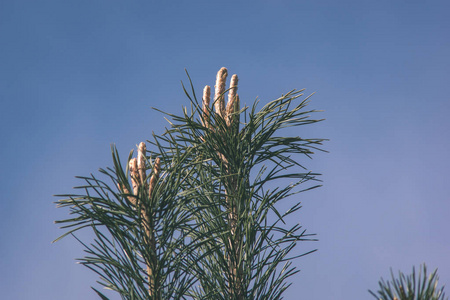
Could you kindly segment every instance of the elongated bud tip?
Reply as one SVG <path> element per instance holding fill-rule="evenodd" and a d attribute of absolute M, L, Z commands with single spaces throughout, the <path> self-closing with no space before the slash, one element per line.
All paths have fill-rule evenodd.
<path fill-rule="evenodd" d="M 138 166 L 139 168 L 143 168 L 144 166 L 144 161 L 146 149 L 146 146 L 144 142 L 141 142 L 138 147 Z"/>
<path fill-rule="evenodd" d="M 215 89 L 215 95 L 214 97 L 216 113 L 223 117 L 225 113 L 225 103 L 224 99 L 223 94 L 225 91 L 225 86 L 227 74 L 227 70 L 224 66 L 217 73 Z"/>
<path fill-rule="evenodd" d="M 206 127 L 209 127 L 209 110 L 210 100 L 211 90 L 210 86 L 206 85 L 203 91 L 203 104 L 202 109 L 203 113 L 202 120 L 202 125 Z"/>
<path fill-rule="evenodd" d="M 144 142 L 142 142 L 140 143 L 138 148 L 140 153 L 145 154 L 146 148 L 146 146 Z"/>
<path fill-rule="evenodd" d="M 140 176 L 139 176 L 137 160 L 138 159 L 134 158 L 129 161 L 129 167 L 130 175 L 132 183 L 133 189 L 133 193 L 136 195 L 138 191 L 138 187 L 140 180 Z"/>
<path fill-rule="evenodd" d="M 217 79 L 218 80 L 222 80 L 226 79 L 227 75 L 228 75 L 227 68 L 223 67 L 218 71 L 217 76 L 216 80 Z"/>
<path fill-rule="evenodd" d="M 231 79 L 230 84 L 230 88 L 236 87 L 235 88 L 237 89 L 238 80 L 238 76 L 235 74 L 234 74 Z"/>
<path fill-rule="evenodd" d="M 144 180 L 146 179 L 145 168 L 146 170 L 145 164 L 145 160 L 146 146 L 144 142 L 141 142 L 138 147 L 138 151 L 137 166 L 139 170 L 139 175 L 141 180 L 141 184 L 144 184 Z"/>
<path fill-rule="evenodd" d="M 203 103 L 205 109 L 205 106 L 209 106 L 210 100 L 211 89 L 210 86 L 206 85 L 203 91 Z"/>
<path fill-rule="evenodd" d="M 228 101 L 225 112 L 226 112 L 226 123 L 229 127 L 232 123 L 232 114 L 239 110 L 238 106 L 239 106 L 237 97 L 237 93 L 238 75 L 234 74 L 231 79 L 230 84 L 230 89 L 228 93 Z"/>
<path fill-rule="evenodd" d="M 144 142 L 141 142 L 138 147 L 138 161 L 137 163 L 139 168 L 144 168 L 145 158 L 144 160 L 146 150 L 146 146 Z"/>

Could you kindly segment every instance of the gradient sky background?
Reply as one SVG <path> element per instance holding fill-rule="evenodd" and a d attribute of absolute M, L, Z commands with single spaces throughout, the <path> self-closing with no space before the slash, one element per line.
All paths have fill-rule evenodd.
<path fill-rule="evenodd" d="M 431 270 L 439 268 L 440 282 L 450 295 L 450 158 L 450 102 L 448 89 L 450 74 L 450 5 L 447 1 L 167 1 L 14 1 L 0 1 L 0 130 L 1 135 L 0 268 L 0 299 L 98 299 L 90 289 L 98 276 L 76 263 L 74 259 L 83 255 L 81 246 L 70 238 L 51 244 L 62 232 L 52 221 L 68 217 L 67 210 L 56 209 L 52 195 L 72 192 L 72 187 L 81 184 L 73 176 L 96 173 L 98 168 L 111 166 L 110 145 L 115 142 L 124 157 L 140 141 L 150 138 L 151 132 L 162 133 L 165 121 L 151 106 L 177 114 L 188 101 L 181 90 L 180 80 L 186 82 L 185 67 L 189 72 L 199 95 L 205 84 L 214 85 L 216 72 L 223 66 L 240 78 L 239 93 L 243 102 L 250 104 L 258 96 L 264 104 L 293 89 L 307 88 L 306 94 L 316 92 L 309 107 L 325 111 L 317 116 L 328 120 L 290 134 L 331 139 L 325 146 L 330 154 L 320 153 L 305 163 L 312 170 L 323 174 L 324 187 L 300 195 L 303 205 L 297 219 L 309 232 L 318 234 L 319 242 L 299 245 L 298 253 L 318 247 L 318 252 L 295 261 L 301 271 L 294 279 L 295 283 L 285 295 L 285 299 L 371 299 L 367 289 L 376 289 L 380 277 L 388 278 L 390 267 L 409 273 L 413 266 L 425 262 Z"/>

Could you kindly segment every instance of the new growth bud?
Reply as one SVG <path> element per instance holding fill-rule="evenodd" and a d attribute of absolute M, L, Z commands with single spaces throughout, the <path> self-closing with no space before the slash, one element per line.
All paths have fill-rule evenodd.
<path fill-rule="evenodd" d="M 225 113 L 225 103 L 224 98 L 225 86 L 227 75 L 227 69 L 223 66 L 217 73 L 215 89 L 215 95 L 214 104 L 216 112 L 219 115 L 223 118 Z"/>
<path fill-rule="evenodd" d="M 209 117 L 210 107 L 209 109 L 210 101 L 211 90 L 210 86 L 206 85 L 203 91 L 203 104 L 202 111 L 203 109 L 202 123 L 205 127 L 209 128 L 210 123 L 209 122 Z"/>

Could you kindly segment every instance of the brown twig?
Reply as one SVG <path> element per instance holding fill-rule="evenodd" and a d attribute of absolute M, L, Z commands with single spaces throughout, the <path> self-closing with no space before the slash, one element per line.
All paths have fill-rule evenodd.
<path fill-rule="evenodd" d="M 119 183 L 117 185 L 120 191 L 122 191 L 123 194 L 128 194 L 127 198 L 130 203 L 134 206 L 136 207 L 136 198 L 133 196 L 131 196 L 129 190 L 124 186 Z"/>
<path fill-rule="evenodd" d="M 229 244 L 231 252 L 228 256 L 228 262 L 231 275 L 230 291 L 234 299 L 243 300 L 242 273 L 242 265 L 238 263 L 241 250 L 241 237 L 238 228 L 238 209 L 237 202 L 240 200 L 236 197 L 238 185 L 237 179 L 232 175 L 226 181 L 226 202 L 229 210 L 228 219 L 230 230 Z M 230 87 L 228 95 L 228 102 L 225 111 L 223 94 L 225 90 L 225 82 L 227 74 L 227 70 L 223 68 L 218 71 L 216 82 L 216 103 L 216 111 L 224 120 L 227 126 L 227 130 L 232 130 L 234 134 L 238 134 L 239 126 L 233 126 L 238 118 L 237 113 L 239 110 L 239 96 L 237 95 L 238 75 L 233 75 L 230 82 Z M 222 152 L 218 151 L 220 160 L 221 159 L 226 175 L 231 175 L 233 171 L 228 160 Z M 225 132 L 223 137 L 225 138 Z"/>
<path fill-rule="evenodd" d="M 146 226 L 146 236 L 147 236 L 153 258 L 151 262 L 147 262 L 147 271 L 149 279 L 149 296 L 155 296 L 157 288 L 154 276 L 154 272 L 153 268 L 155 268 L 157 263 L 156 256 L 156 243 L 154 231 L 153 223 L 148 214 L 145 214 Z M 157 179 L 159 178 L 160 168 L 160 159 L 156 157 L 153 167 L 153 174 L 150 179 L 148 193 L 150 199 L 152 199 L 153 193 L 156 186 Z"/>
<path fill-rule="evenodd" d="M 228 239 L 229 248 L 231 252 L 227 254 L 227 259 L 231 277 L 230 280 L 230 293 L 233 299 L 244 300 L 244 293 L 242 283 L 243 266 L 239 262 L 239 258 L 241 251 L 241 238 L 238 229 L 238 214 L 237 197 L 236 197 L 238 185 L 236 176 L 230 176 L 225 183 L 225 198 L 228 211 L 228 220 L 231 235 Z M 222 118 L 226 125 L 226 130 L 231 130 L 237 135 L 239 130 L 239 126 L 233 126 L 239 124 L 239 113 L 240 100 L 237 91 L 238 78 L 237 75 L 232 75 L 226 108 L 224 98 L 225 86 L 227 75 L 227 69 L 223 67 L 218 72 L 216 78 L 214 101 L 214 106 L 216 114 Z M 210 95 L 210 89 L 208 85 L 203 90 L 202 125 L 211 130 L 211 122 L 209 113 Z M 216 152 L 219 158 L 225 174 L 232 175 L 232 171 L 229 162 L 227 158 L 219 148 Z M 221 132 L 225 140 L 225 132 L 221 131 L 210 131 L 216 133 Z M 209 134 L 209 130 L 204 133 Z"/>
<path fill-rule="evenodd" d="M 160 299 L 157 295 L 157 288 L 155 279 L 154 268 L 156 268 L 157 263 L 156 254 L 156 245 L 153 222 L 152 223 L 151 215 L 147 210 L 148 206 L 152 197 L 152 194 L 156 186 L 157 179 L 159 178 L 160 168 L 160 159 L 157 158 L 153 166 L 153 174 L 148 185 L 148 205 L 143 205 L 139 200 L 139 190 L 141 186 L 146 187 L 147 186 L 146 179 L 146 175 L 145 154 L 146 148 L 145 143 L 141 142 L 138 148 L 138 158 L 132 158 L 129 162 L 129 168 L 133 191 L 131 195 L 125 186 L 118 184 L 119 189 L 125 194 L 129 194 L 127 197 L 128 201 L 136 208 L 140 207 L 142 221 L 142 225 L 145 231 L 146 238 L 151 250 L 151 257 L 146 259 L 147 272 L 149 288 L 148 292 L 150 297 L 158 297 L 154 299 Z"/>

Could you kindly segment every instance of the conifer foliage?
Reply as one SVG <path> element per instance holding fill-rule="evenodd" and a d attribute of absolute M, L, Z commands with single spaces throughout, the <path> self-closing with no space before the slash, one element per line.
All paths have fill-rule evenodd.
<path fill-rule="evenodd" d="M 417 274 L 414 266 L 411 275 L 406 275 L 400 271 L 397 278 L 395 277 L 391 268 L 391 280 L 386 282 L 383 278 L 379 282 L 379 289 L 376 293 L 369 290 L 369 293 L 377 299 L 382 300 L 449 300 L 445 296 L 444 287 L 438 288 L 438 282 L 439 278 L 437 274 L 437 269 L 432 272 L 428 277 L 427 274 L 427 269 L 425 264 L 420 266 L 419 273 Z"/>
<path fill-rule="evenodd" d="M 131 152 L 124 167 L 115 148 L 112 148 L 113 168 L 99 170 L 109 182 L 94 176 L 80 177 L 86 183 L 77 188 L 81 193 L 61 196 L 57 206 L 69 208 L 72 218 L 59 221 L 68 231 L 62 236 L 74 235 L 81 228 L 92 228 L 95 240 L 91 243 L 78 240 L 85 246 L 86 256 L 79 262 L 101 275 L 100 284 L 119 293 L 122 299 L 228 299 L 236 300 L 253 299 L 280 299 L 290 284 L 289 278 L 298 271 L 291 261 L 312 251 L 294 255 L 290 253 L 300 242 L 314 240 L 299 224 L 290 225 L 287 219 L 301 208 L 297 196 L 285 199 L 299 192 L 318 187 L 317 174 L 307 170 L 302 162 L 319 150 L 324 140 L 297 136 L 283 136 L 284 128 L 313 124 L 319 121 L 309 116 L 317 111 L 307 109 L 308 97 L 303 97 L 303 90 L 293 90 L 257 110 L 258 100 L 250 107 L 242 107 L 238 92 L 238 76 L 233 74 L 226 90 L 227 68 L 222 68 L 218 71 L 213 97 L 209 86 L 204 87 L 202 99 L 198 101 L 190 78 L 190 93 L 183 87 L 190 102 L 190 109 L 184 109 L 181 115 L 166 113 L 171 125 L 162 135 L 154 135 L 151 140 L 139 144 L 136 159 Z M 281 201 L 294 201 L 287 210 L 279 211 Z M 108 299 L 102 292 L 93 289 L 103 299 Z"/>

